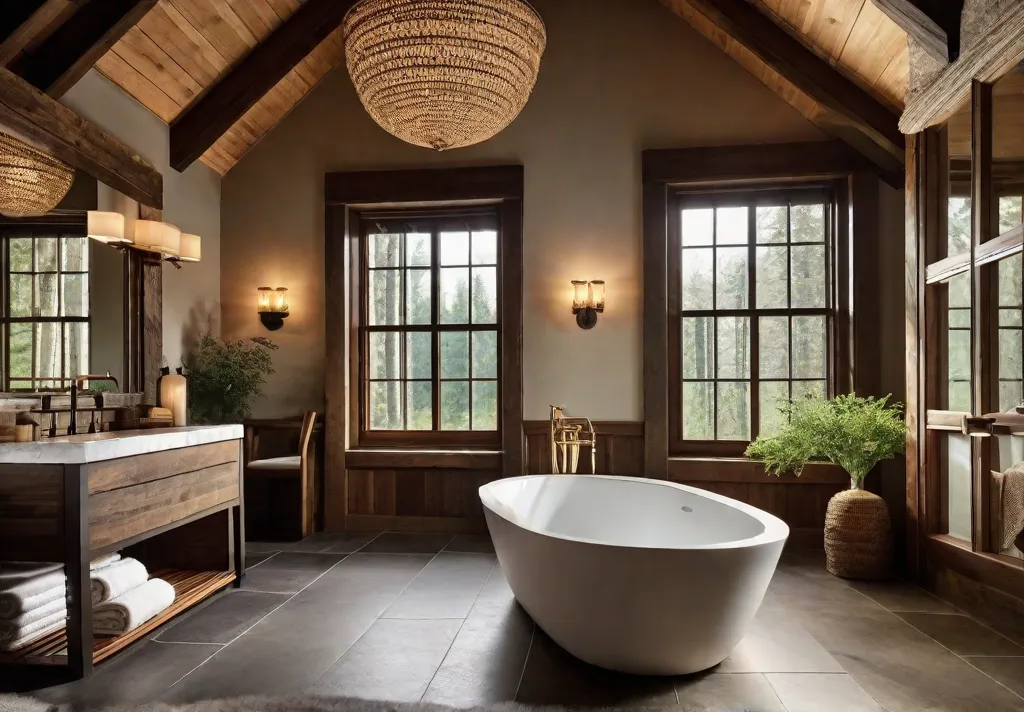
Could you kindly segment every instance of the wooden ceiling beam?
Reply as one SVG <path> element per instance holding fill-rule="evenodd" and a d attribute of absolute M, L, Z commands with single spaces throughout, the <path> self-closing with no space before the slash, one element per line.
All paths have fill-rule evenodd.
<path fill-rule="evenodd" d="M 899 130 L 897 114 L 822 59 L 746 0 L 661 0 L 679 15 L 822 129 L 856 149 L 871 161 L 889 181 L 902 174 L 905 141 Z"/>
<path fill-rule="evenodd" d="M 991 84 L 1015 68 L 1024 58 L 1024 14 L 1019 3 L 1007 3 L 989 19 L 986 31 L 968 47 L 962 48 L 959 58 L 947 67 L 927 86 L 909 96 L 898 127 L 905 134 L 917 133 L 946 121 L 968 101 L 973 80 Z"/>
<path fill-rule="evenodd" d="M 34 38 L 42 34 L 53 24 L 60 21 L 74 10 L 77 5 L 82 4 L 88 0 L 5 0 L 3 11 L 0 15 L 0 66 L 6 66 L 19 55 Z"/>
<path fill-rule="evenodd" d="M 211 89 L 196 100 L 172 122 L 170 133 L 170 163 L 177 171 L 183 171 L 203 154 L 240 118 L 340 25 L 348 11 L 358 0 L 307 0 L 292 16 L 256 47 L 233 69 L 219 80 Z"/>
<path fill-rule="evenodd" d="M 30 52 L 22 54 L 9 68 L 37 88 L 56 98 L 60 97 L 76 84 L 115 43 L 144 17 L 158 0 L 92 0 L 86 2 L 66 21 Z"/>
<path fill-rule="evenodd" d="M 949 63 L 951 57 L 955 58 L 959 48 L 959 12 L 956 12 L 955 37 L 951 37 L 947 28 L 937 20 L 935 14 L 936 10 L 928 0 L 872 0 L 878 9 L 892 20 L 929 55 L 944 64 Z M 956 48 L 950 46 L 951 41 L 955 41 Z M 942 0 L 950 6 L 949 0 Z"/>
<path fill-rule="evenodd" d="M 134 151 L 28 83 L 7 69 L 0 67 L 0 130 L 40 149 L 71 166 L 88 174 L 112 188 L 141 203 L 156 208 L 162 208 L 163 183 L 161 174 Z"/>

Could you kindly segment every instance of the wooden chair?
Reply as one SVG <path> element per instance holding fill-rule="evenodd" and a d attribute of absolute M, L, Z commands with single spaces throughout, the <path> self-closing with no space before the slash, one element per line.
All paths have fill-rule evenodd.
<path fill-rule="evenodd" d="M 303 414 L 299 437 L 298 455 L 261 459 L 250 459 L 258 454 L 258 435 L 251 438 L 248 449 L 249 458 L 245 468 L 245 478 L 247 483 L 257 479 L 268 480 L 297 478 L 300 492 L 300 502 L 301 538 L 314 534 L 315 502 L 315 475 L 309 448 L 317 415 L 315 411 L 308 411 Z M 272 486 L 268 491 L 273 492 Z"/>

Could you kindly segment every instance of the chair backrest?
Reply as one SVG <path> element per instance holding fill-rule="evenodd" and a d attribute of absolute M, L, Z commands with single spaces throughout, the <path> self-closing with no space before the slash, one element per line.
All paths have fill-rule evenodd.
<path fill-rule="evenodd" d="M 315 411 L 310 410 L 304 413 L 300 432 L 299 443 L 299 454 L 302 459 L 306 458 L 317 415 Z"/>

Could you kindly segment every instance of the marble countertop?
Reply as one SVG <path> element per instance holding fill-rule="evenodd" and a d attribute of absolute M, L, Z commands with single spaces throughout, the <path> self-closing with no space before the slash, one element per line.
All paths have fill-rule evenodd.
<path fill-rule="evenodd" d="M 221 425 L 217 426 L 197 426 L 85 434 L 53 438 L 27 443 L 0 443 L 0 464 L 83 464 L 205 444 L 240 439 L 244 437 L 243 425 Z"/>

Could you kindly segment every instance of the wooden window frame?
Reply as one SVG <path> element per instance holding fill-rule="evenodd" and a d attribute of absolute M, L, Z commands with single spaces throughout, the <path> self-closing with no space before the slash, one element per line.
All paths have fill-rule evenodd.
<path fill-rule="evenodd" d="M 346 515 L 346 452 L 360 450 L 358 405 L 351 377 L 358 372 L 358 351 L 348 346 L 358 343 L 358 324 L 351 324 L 351 300 L 359 293 L 352 269 L 359 242 L 353 214 L 361 210 L 389 210 L 402 208 L 477 205 L 484 203 L 496 205 L 501 217 L 500 276 L 501 289 L 499 350 L 500 368 L 500 451 L 502 476 L 523 475 L 525 463 L 525 438 L 523 432 L 522 330 L 523 320 L 523 219 L 524 171 L 522 166 L 491 166 L 483 167 L 341 172 L 325 174 L 325 292 L 326 302 L 325 517 L 327 530 L 345 530 Z M 401 436 L 385 447 L 374 448 L 382 453 L 416 446 Z M 478 446 L 465 446 L 477 452 L 498 452 Z"/>
<path fill-rule="evenodd" d="M 677 189 L 670 192 L 668 206 L 668 270 L 669 438 L 670 456 L 742 456 L 750 442 L 758 435 L 760 414 L 758 355 L 759 348 L 757 319 L 763 316 L 790 317 L 790 340 L 792 344 L 792 318 L 802 316 L 824 316 L 826 323 L 826 372 L 824 378 L 810 379 L 790 377 L 786 379 L 764 379 L 792 384 L 803 381 L 825 382 L 827 396 L 836 394 L 839 350 L 836 331 L 837 271 L 849 267 L 837 248 L 838 197 L 843 187 L 828 181 L 787 184 L 784 188 L 774 184 L 714 187 L 703 187 L 697 190 Z M 750 369 L 747 379 L 723 379 L 716 377 L 708 382 L 747 382 L 749 390 L 751 440 L 698 440 L 683 438 L 683 383 L 706 380 L 683 378 L 681 321 L 686 316 L 715 318 L 723 316 L 747 317 L 750 321 Z M 825 234 L 821 243 L 806 243 L 824 246 L 827 282 L 825 306 L 820 308 L 761 308 L 756 305 L 756 251 L 758 246 L 755 227 L 757 203 L 786 201 L 801 198 L 817 197 L 825 207 Z M 747 292 L 748 306 L 738 309 L 723 309 L 685 310 L 681 304 L 681 260 L 684 249 L 681 238 L 680 212 L 688 206 L 723 207 L 731 206 L 750 207 L 750 227 L 748 244 L 740 246 L 748 249 Z M 788 241 L 791 225 L 787 224 L 787 247 L 801 244 Z M 792 290 L 791 280 L 786 290 Z"/>
<path fill-rule="evenodd" d="M 501 448 L 501 309 L 502 303 L 501 252 L 502 230 L 499 204 L 491 203 L 479 206 L 422 208 L 411 210 L 352 210 L 349 219 L 355 221 L 355 234 L 359 242 L 357 259 L 353 260 L 353 284 L 361 285 L 357 299 L 353 299 L 350 320 L 359 327 L 354 333 L 359 347 L 353 350 L 358 363 L 353 370 L 352 392 L 358 403 L 358 431 L 354 433 L 359 447 L 450 447 Z M 365 289 L 372 269 L 369 264 L 369 244 L 365 223 L 404 220 L 421 220 L 431 225 L 431 323 L 426 325 L 369 325 L 369 292 Z M 415 332 L 431 334 L 433 356 L 431 374 L 433 409 L 433 426 L 431 430 L 373 430 L 369 424 L 369 365 L 367 357 L 370 335 L 378 332 L 397 332 L 403 335 Z M 438 313 L 441 270 L 437 237 L 443 222 L 476 221 L 495 221 L 498 237 L 497 272 L 497 319 L 492 323 L 441 324 Z M 441 425 L 441 382 L 455 380 L 470 383 L 477 381 L 492 381 L 498 384 L 498 422 L 494 430 L 442 430 Z M 444 333 L 467 333 L 477 331 L 498 331 L 498 372 L 493 379 L 450 379 L 442 379 L 440 371 L 440 335 Z M 472 395 L 470 391 L 470 419 L 472 415 Z M 406 379 L 403 375 L 402 382 L 426 379 Z"/>
<path fill-rule="evenodd" d="M 880 355 L 876 338 L 855 339 L 856 326 L 875 333 L 881 320 L 881 306 L 876 285 L 869 279 L 852 280 L 851 270 L 842 265 L 864 265 L 872 271 L 878 260 L 878 172 L 845 144 L 837 141 L 644 151 L 642 159 L 643 191 L 643 385 L 645 429 L 644 469 L 649 477 L 665 478 L 671 457 L 668 391 L 670 387 L 668 251 L 669 247 L 669 194 L 680 189 L 722 189 L 770 185 L 782 187 L 819 182 L 836 186 L 836 276 L 834 384 L 838 392 L 854 390 L 863 395 L 880 394 Z"/>
<path fill-rule="evenodd" d="M 28 378 L 12 379 L 10 374 L 11 360 L 11 340 L 10 329 L 13 324 L 57 324 L 61 326 L 61 369 L 63 373 L 65 358 L 63 344 L 64 324 L 85 324 L 87 340 L 91 336 L 92 316 L 88 309 L 88 301 L 92 286 L 90 281 L 86 297 L 87 301 L 87 316 L 31 316 L 15 317 L 8 314 L 11 287 L 10 240 L 15 237 L 14 232 L 23 237 L 46 238 L 59 234 L 58 240 L 62 237 L 75 237 L 85 239 L 87 251 L 90 246 L 87 238 L 84 220 L 74 216 L 56 215 L 21 219 L 5 219 L 0 222 L 0 271 L 4 280 L 0 291 L 0 338 L 3 350 L 3 368 L 0 374 L 0 389 L 7 392 L 33 393 L 43 391 L 62 390 L 69 387 L 72 379 L 79 374 L 66 374 L 57 379 Z M 57 256 L 57 268 L 55 272 L 37 271 L 22 274 L 31 274 L 34 293 L 37 276 L 43 274 L 52 274 L 57 277 L 58 309 L 62 299 L 63 281 L 60 277 L 65 274 L 89 274 L 89 272 L 66 272 L 60 268 L 60 258 L 62 246 L 58 241 Z M 59 381 L 59 385 L 41 387 L 37 381 Z M 11 384 L 32 383 L 29 387 L 19 387 Z"/>

